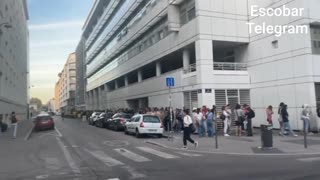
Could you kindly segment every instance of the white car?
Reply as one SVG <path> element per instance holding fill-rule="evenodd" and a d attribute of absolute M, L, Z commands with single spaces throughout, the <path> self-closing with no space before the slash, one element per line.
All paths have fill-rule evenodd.
<path fill-rule="evenodd" d="M 130 120 L 126 122 L 125 127 L 125 134 L 135 134 L 137 138 L 141 137 L 143 135 L 156 135 L 160 138 L 162 137 L 163 133 L 163 127 L 161 122 L 158 116 L 143 114 L 140 114 L 133 116 Z"/>

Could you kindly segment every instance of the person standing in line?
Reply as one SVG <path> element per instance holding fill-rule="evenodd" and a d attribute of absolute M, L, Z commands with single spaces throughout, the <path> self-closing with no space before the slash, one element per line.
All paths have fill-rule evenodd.
<path fill-rule="evenodd" d="M 201 111 L 203 115 L 202 124 L 203 128 L 203 132 L 204 136 L 206 136 L 207 130 L 207 116 L 209 112 L 209 110 L 205 105 L 203 106 L 202 107 Z"/>
<path fill-rule="evenodd" d="M 197 110 L 197 121 L 199 125 L 198 128 L 198 133 L 200 138 L 203 137 L 204 137 L 205 131 L 204 133 L 203 120 L 204 116 L 203 115 L 199 107 Z"/>
<path fill-rule="evenodd" d="M 253 136 L 252 127 L 252 120 L 255 116 L 255 112 L 253 111 L 249 105 L 245 105 L 246 110 L 247 108 L 247 113 L 245 114 L 247 122 L 247 136 Z"/>
<path fill-rule="evenodd" d="M 194 144 L 196 149 L 198 146 L 198 142 L 191 139 L 192 127 L 193 126 L 192 121 L 192 117 L 191 119 L 189 111 L 187 108 L 185 111 L 184 121 L 183 119 L 184 127 L 183 146 L 184 144 L 183 149 L 187 149 L 187 141 L 188 141 L 193 144 Z"/>
<path fill-rule="evenodd" d="M 197 132 L 194 132 L 199 134 L 198 130 L 199 128 L 199 124 L 197 118 L 197 108 L 193 108 L 192 115 L 193 125 L 195 125 L 196 131 Z"/>
<path fill-rule="evenodd" d="M 11 125 L 13 129 L 13 138 L 15 139 L 17 134 L 18 122 L 18 120 L 14 111 L 13 113 L 12 111 L 10 119 L 11 121 Z"/>
<path fill-rule="evenodd" d="M 241 110 L 241 106 L 240 104 L 236 104 L 235 109 L 235 114 L 236 114 L 235 118 L 236 126 L 236 136 L 241 136 L 242 134 L 242 127 L 244 120 L 244 113 L 242 109 Z"/>
<path fill-rule="evenodd" d="M 283 128 L 283 124 L 282 113 L 282 109 L 284 105 L 284 104 L 282 101 L 279 105 L 278 110 L 278 115 L 279 117 L 278 118 L 280 129 L 279 135 L 281 136 L 285 135 L 281 133 L 284 131 L 282 130 Z"/>
<path fill-rule="evenodd" d="M 223 106 L 222 110 L 223 112 L 222 111 L 224 118 L 224 136 L 229 137 L 227 136 L 231 136 L 228 134 L 228 130 L 231 123 L 230 118 L 230 114 L 232 113 L 229 113 L 228 106 Z M 230 123 L 229 122 L 230 120 Z"/>
<path fill-rule="evenodd" d="M 306 104 L 305 103 L 302 107 L 303 109 L 301 113 L 301 119 L 303 122 L 303 130 L 307 135 L 309 131 L 310 120 L 311 110 L 310 110 L 308 105 Z"/>
<path fill-rule="evenodd" d="M 286 134 L 284 132 L 285 128 L 287 128 L 291 134 L 295 137 L 299 136 L 295 134 L 291 128 L 289 121 L 289 115 L 287 111 L 287 106 L 288 105 L 284 104 L 282 109 L 281 111 L 283 123 L 282 134 Z"/>
<path fill-rule="evenodd" d="M 215 125 L 214 123 L 215 113 L 215 109 L 210 109 L 212 110 L 209 110 L 207 117 L 206 124 L 207 122 L 207 131 L 208 137 L 213 137 L 215 134 L 215 127 L 214 129 Z"/>
<path fill-rule="evenodd" d="M 267 120 L 267 121 L 269 125 L 273 125 L 272 116 L 274 113 L 273 112 L 273 108 L 270 104 L 266 110 Z"/>

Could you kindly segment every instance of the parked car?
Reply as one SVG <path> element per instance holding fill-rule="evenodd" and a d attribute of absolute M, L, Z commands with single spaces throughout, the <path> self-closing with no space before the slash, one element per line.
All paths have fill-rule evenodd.
<path fill-rule="evenodd" d="M 125 125 L 128 119 L 129 121 L 133 115 L 129 113 L 117 113 L 113 115 L 112 118 L 107 121 L 107 123 L 106 123 L 108 128 L 116 131 L 124 130 L 125 129 Z"/>
<path fill-rule="evenodd" d="M 95 122 L 101 113 L 102 112 L 93 112 L 89 118 L 88 122 L 90 126 L 91 125 L 95 125 Z"/>
<path fill-rule="evenodd" d="M 103 128 L 107 127 L 107 120 L 111 118 L 112 118 L 112 116 L 113 114 L 109 112 L 107 113 L 102 113 L 100 114 L 95 122 L 95 125 L 98 127 Z"/>
<path fill-rule="evenodd" d="M 134 135 L 138 138 L 142 136 L 143 135 L 156 135 L 160 138 L 162 137 L 163 133 L 163 126 L 158 116 L 143 114 L 144 115 L 139 114 L 141 115 L 137 115 L 133 116 L 130 120 L 128 120 L 125 126 L 125 134 L 136 134 Z"/>
<path fill-rule="evenodd" d="M 49 130 L 47 129 L 53 130 L 55 128 L 55 124 L 53 118 L 48 114 L 46 114 L 42 113 L 44 114 L 39 114 L 39 115 L 35 117 L 34 124 L 35 122 L 35 127 L 34 127 L 36 131 L 45 130 Z"/>

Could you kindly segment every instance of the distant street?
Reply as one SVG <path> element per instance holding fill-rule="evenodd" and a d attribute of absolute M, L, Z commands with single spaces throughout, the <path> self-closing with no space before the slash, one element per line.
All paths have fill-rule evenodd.
<path fill-rule="evenodd" d="M 144 140 L 152 140 L 152 138 L 147 138 L 137 139 L 136 137 L 126 135 L 122 132 L 116 132 L 91 126 L 84 122 L 74 119 L 66 119 L 62 122 L 60 117 L 55 117 L 57 131 L 36 132 L 32 134 L 30 139 L 21 143 L 19 148 L 25 155 L 23 160 L 16 160 L 14 159 L 10 162 L 1 162 L 0 173 L 1 173 L 0 180 L 21 180 L 42 179 L 46 180 L 61 179 L 65 180 L 78 179 L 84 180 L 131 179 L 161 180 L 165 179 L 169 180 L 180 179 L 184 180 L 205 179 L 226 179 L 265 180 L 269 179 L 290 180 L 306 179 L 309 180 L 319 180 L 320 173 L 316 167 L 320 167 L 320 158 L 315 156 L 304 157 L 292 156 L 243 156 L 219 155 L 195 153 L 187 150 L 183 150 L 179 151 L 162 148 L 145 143 Z M 17 168 L 9 168 L 14 165 Z M 15 159 L 15 154 L 11 156 Z M 19 141 L 13 142 L 10 143 L 18 143 Z"/>

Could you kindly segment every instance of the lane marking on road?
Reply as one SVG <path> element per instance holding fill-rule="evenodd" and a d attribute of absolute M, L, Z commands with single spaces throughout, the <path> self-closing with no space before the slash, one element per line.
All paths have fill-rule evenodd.
<path fill-rule="evenodd" d="M 101 161 L 105 164 L 110 167 L 120 165 L 124 165 L 123 163 L 109 156 L 102 151 L 91 151 L 87 149 L 83 149 L 97 159 Z"/>
<path fill-rule="evenodd" d="M 320 157 L 313 157 L 309 158 L 304 158 L 296 159 L 299 161 L 305 162 L 309 162 L 320 161 Z"/>
<path fill-rule="evenodd" d="M 180 158 L 177 156 L 173 155 L 163 152 L 147 147 L 136 147 L 139 149 L 143 151 L 157 156 L 160 157 L 167 159 L 171 159 Z"/>
<path fill-rule="evenodd" d="M 45 179 L 49 177 L 49 175 L 40 175 L 36 176 L 36 179 Z"/>
<path fill-rule="evenodd" d="M 131 176 L 130 179 L 145 178 L 146 176 L 147 175 L 138 172 L 133 168 L 129 166 L 123 166 L 125 167 L 121 167 L 127 170 Z"/>
<path fill-rule="evenodd" d="M 27 141 L 31 136 L 31 135 L 34 130 L 34 125 L 28 132 L 25 137 L 24 140 Z"/>
<path fill-rule="evenodd" d="M 118 178 L 110 178 L 112 179 L 107 179 L 110 180 L 121 180 Z"/>
<path fill-rule="evenodd" d="M 175 152 L 178 154 L 191 157 L 199 157 L 203 155 L 197 154 L 188 153 L 182 152 Z"/>
<path fill-rule="evenodd" d="M 127 158 L 132 160 L 136 162 L 144 162 L 151 161 L 151 160 L 147 158 L 132 152 L 126 149 L 122 148 L 117 148 L 119 149 L 114 149 L 114 150 Z"/>
<path fill-rule="evenodd" d="M 56 137 L 57 140 L 59 145 L 62 150 L 65 157 L 70 167 L 74 173 L 80 173 L 80 169 L 79 168 L 76 164 L 72 158 L 71 154 L 69 152 L 66 148 L 66 147 L 63 143 L 59 137 Z"/>
<path fill-rule="evenodd" d="M 63 137 L 63 136 L 59 130 L 55 127 L 55 131 L 58 133 L 59 137 Z"/>

